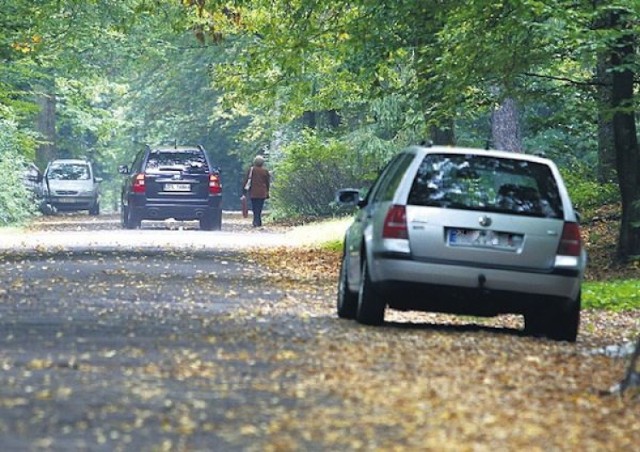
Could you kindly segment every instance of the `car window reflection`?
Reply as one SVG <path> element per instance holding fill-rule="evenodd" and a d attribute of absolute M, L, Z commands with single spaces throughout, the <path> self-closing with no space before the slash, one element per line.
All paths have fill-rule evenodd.
<path fill-rule="evenodd" d="M 555 178 L 547 166 L 534 162 L 526 162 L 513 159 L 479 156 L 429 154 L 422 162 L 415 178 L 407 204 L 425 206 L 471 210 L 483 210 L 538 217 L 563 218 L 563 210 Z"/>
<path fill-rule="evenodd" d="M 57 180 L 86 180 L 90 179 L 90 173 L 87 165 L 77 164 L 66 164 L 64 165 L 58 165 L 50 167 L 47 175 L 48 179 Z"/>
<path fill-rule="evenodd" d="M 197 149 L 192 152 L 156 152 L 150 153 L 145 170 L 149 172 L 158 171 L 184 171 L 192 173 L 204 173 L 208 172 L 207 164 L 204 156 L 202 152 Z"/>

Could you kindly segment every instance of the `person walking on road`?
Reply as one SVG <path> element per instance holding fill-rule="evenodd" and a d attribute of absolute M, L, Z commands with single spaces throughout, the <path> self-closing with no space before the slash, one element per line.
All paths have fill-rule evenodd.
<path fill-rule="evenodd" d="M 270 180 L 270 173 L 264 166 L 265 159 L 260 155 L 255 157 L 252 167 L 246 173 L 243 185 L 243 191 L 244 195 L 249 197 L 251 201 L 251 208 L 253 215 L 253 227 L 262 227 L 262 211 L 264 206 L 265 200 L 269 198 Z"/>

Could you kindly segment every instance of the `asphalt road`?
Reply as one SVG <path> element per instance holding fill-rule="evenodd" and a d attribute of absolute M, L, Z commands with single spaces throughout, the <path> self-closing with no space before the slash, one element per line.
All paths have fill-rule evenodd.
<path fill-rule="evenodd" d="M 22 230 L 5 230 L 0 236 L 0 250 L 15 251 L 50 250 L 82 251 L 89 250 L 99 251 L 136 250 L 183 250 L 192 251 L 196 250 L 215 251 L 222 249 L 244 249 L 254 246 L 285 246 L 291 241 L 281 228 L 251 228 L 250 219 L 244 219 L 236 212 L 225 212 L 223 231 L 200 231 L 197 222 L 188 222 L 166 221 L 160 222 L 144 221 L 141 229 L 127 230 L 121 228 L 119 218 L 115 215 L 93 217 L 85 215 L 60 215 L 40 218 L 26 233 Z"/>
<path fill-rule="evenodd" d="M 122 231 L 113 217 L 71 216 L 46 217 L 26 232 L 13 231 L 0 232 L 0 402 L 0 448 L 4 450 L 245 450 L 253 442 L 225 440 L 224 430 L 212 427 L 226 421 L 225 415 L 235 407 L 243 408 L 251 388 L 241 383 L 257 370 L 240 360 L 240 376 L 233 375 L 238 364 L 223 357 L 248 345 L 224 340 L 225 335 L 233 336 L 234 325 L 228 322 L 242 310 L 260 303 L 268 305 L 283 297 L 283 290 L 272 287 L 263 271 L 237 254 L 237 250 L 258 243 L 270 245 L 283 244 L 283 234 L 250 230 L 240 221 L 230 221 L 226 232 L 202 232 L 188 224 L 146 224 L 144 230 Z M 240 384 L 229 396 L 221 396 L 216 386 L 233 385 Z M 211 425 L 210 431 L 196 431 L 196 425 Z"/>

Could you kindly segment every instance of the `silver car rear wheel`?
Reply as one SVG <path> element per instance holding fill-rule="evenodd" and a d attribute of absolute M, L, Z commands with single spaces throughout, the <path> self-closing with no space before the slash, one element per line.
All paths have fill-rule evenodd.
<path fill-rule="evenodd" d="M 577 338 L 580 322 L 581 296 L 580 292 L 575 300 L 567 300 L 566 303 L 556 306 L 557 301 L 551 302 L 543 308 L 535 311 L 529 312 L 525 314 L 525 332 L 530 335 L 537 336 L 545 336 L 552 340 L 562 341 L 575 342 Z"/>
<path fill-rule="evenodd" d="M 367 261 L 365 257 L 362 269 L 361 282 L 358 299 L 358 304 L 356 316 L 356 320 L 360 323 L 368 325 L 381 325 L 384 321 L 384 315 L 386 304 L 370 278 Z"/>
<path fill-rule="evenodd" d="M 562 341 L 575 342 L 577 338 L 580 322 L 581 296 L 580 292 L 575 300 L 569 300 L 566 304 L 559 307 L 554 313 L 554 315 L 548 329 L 548 337 L 555 340 Z"/>

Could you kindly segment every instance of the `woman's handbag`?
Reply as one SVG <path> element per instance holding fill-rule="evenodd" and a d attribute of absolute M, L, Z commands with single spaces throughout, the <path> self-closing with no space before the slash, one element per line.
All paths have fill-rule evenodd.
<path fill-rule="evenodd" d="M 251 187 L 252 180 L 253 166 L 252 166 L 250 170 L 248 178 L 246 183 L 244 187 L 244 190 L 248 193 Z"/>
<path fill-rule="evenodd" d="M 241 201 L 241 207 L 243 219 L 248 217 L 248 204 L 247 199 L 245 195 L 242 195 L 240 199 Z"/>

